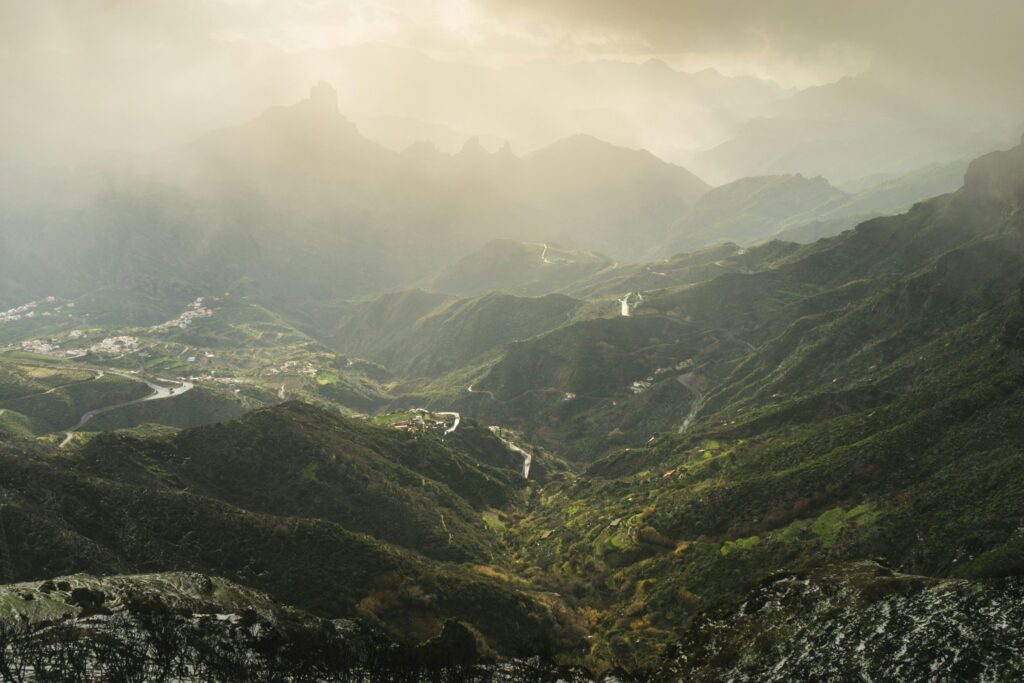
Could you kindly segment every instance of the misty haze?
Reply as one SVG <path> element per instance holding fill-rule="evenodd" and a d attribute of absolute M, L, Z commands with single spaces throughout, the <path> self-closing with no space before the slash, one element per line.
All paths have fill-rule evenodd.
<path fill-rule="evenodd" d="M 246 681 L 672 683 L 706 682 L 1014 681 L 1024 676 L 1024 4 L 1008 0 L 720 0 L 5 0 L 0 14 L 0 681 Z"/>

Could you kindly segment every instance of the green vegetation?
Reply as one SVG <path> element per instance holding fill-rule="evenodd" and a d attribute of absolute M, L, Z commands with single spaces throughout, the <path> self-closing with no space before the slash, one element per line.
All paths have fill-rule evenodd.
<path fill-rule="evenodd" d="M 475 558 L 491 561 L 498 538 L 482 521 L 482 512 L 513 494 L 518 472 L 477 465 L 471 454 L 449 449 L 440 442 L 333 416 L 310 407 L 292 403 L 246 416 L 241 421 L 158 437 L 113 432 L 93 438 L 78 450 L 60 451 L 24 440 L 0 443 L 4 531 L 15 579 L 84 571 L 113 573 L 154 568 L 210 572 L 267 590 L 279 599 L 328 617 L 359 616 L 405 640 L 431 638 L 449 614 L 473 624 L 493 646 L 504 652 L 545 651 L 555 642 L 566 648 L 580 635 L 555 604 L 455 564 L 432 561 L 415 550 L 444 559 Z M 358 532 L 372 531 L 406 546 L 390 545 Z M 437 518 L 443 511 L 445 532 Z"/>
<path fill-rule="evenodd" d="M 386 295 L 355 308 L 341 323 L 331 338 L 332 344 L 348 353 L 369 358 L 406 377 L 436 377 L 494 355 L 504 344 L 529 338 L 557 327 L 568 321 L 580 302 L 562 295 L 551 295 L 538 298 L 527 298 L 495 293 L 472 299 L 455 299 L 418 290 Z"/>

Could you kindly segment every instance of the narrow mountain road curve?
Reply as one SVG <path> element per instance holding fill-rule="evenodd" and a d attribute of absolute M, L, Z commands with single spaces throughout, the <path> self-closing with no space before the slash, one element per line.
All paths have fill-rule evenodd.
<path fill-rule="evenodd" d="M 701 407 L 703 402 L 703 393 L 692 383 L 693 377 L 692 373 L 688 373 L 677 377 L 677 381 L 693 394 L 694 398 L 687 416 L 682 424 L 678 429 L 678 433 L 684 433 L 692 423 Z"/>
<path fill-rule="evenodd" d="M 532 460 L 532 454 L 523 449 L 513 442 L 501 436 L 500 432 L 501 428 L 497 426 L 492 426 L 488 428 L 507 448 L 523 457 L 523 463 L 522 474 L 524 479 L 528 479 Z"/>
<path fill-rule="evenodd" d="M 123 402 L 89 411 L 82 416 L 78 422 L 65 433 L 65 437 L 57 447 L 63 448 L 72 440 L 74 433 L 80 429 L 91 420 L 99 415 L 107 413 L 120 408 L 152 401 L 166 399 L 182 395 L 194 387 L 193 383 L 185 381 L 177 382 L 178 387 L 165 387 L 144 379 L 121 373 L 113 372 L 111 373 L 130 379 L 143 382 L 154 392 L 146 397 Z M 158 378 L 162 381 L 168 382 L 172 381 Z"/>
<path fill-rule="evenodd" d="M 444 434 L 454 433 L 461 423 L 461 414 L 453 411 L 432 411 L 425 408 L 412 408 L 408 411 L 424 415 L 437 415 L 454 418 L 452 426 L 448 427 L 444 430 Z"/>
<path fill-rule="evenodd" d="M 481 394 L 489 396 L 492 400 L 499 401 L 491 391 L 487 390 L 478 390 L 474 389 L 474 385 L 472 384 L 467 387 L 467 392 L 474 394 Z"/>
<path fill-rule="evenodd" d="M 461 420 L 461 415 L 457 412 L 437 412 L 436 414 L 444 416 L 449 416 L 454 417 L 454 422 L 451 427 L 447 428 L 444 432 L 444 434 L 447 434 L 455 432 L 459 425 Z"/>
<path fill-rule="evenodd" d="M 645 300 L 640 292 L 627 292 L 623 298 L 618 300 L 621 316 L 626 317 L 631 317 L 632 311 L 640 304 Z M 631 308 L 630 299 L 635 296 L 636 301 Z"/>
<path fill-rule="evenodd" d="M 554 262 L 547 258 L 548 246 L 545 242 L 543 245 L 543 250 L 541 255 L 541 259 L 544 264 L 551 264 Z"/>

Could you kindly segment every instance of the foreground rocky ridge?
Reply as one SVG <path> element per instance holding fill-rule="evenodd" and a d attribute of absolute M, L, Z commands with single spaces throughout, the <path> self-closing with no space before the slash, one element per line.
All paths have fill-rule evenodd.
<path fill-rule="evenodd" d="M 595 680 L 583 669 L 557 666 L 549 661 L 518 659 L 497 663 L 482 650 L 479 636 L 460 622 L 448 619 L 438 635 L 417 644 L 397 644 L 382 633 L 351 620 L 327 620 L 274 602 L 269 596 L 220 578 L 192 573 L 155 574 L 101 577 L 80 574 L 39 582 L 0 586 L 0 675 L 7 681 L 56 681 L 82 683 L 94 681 L 332 681 L 524 681 L 555 680 L 581 682 Z"/>
<path fill-rule="evenodd" d="M 770 577 L 737 608 L 725 609 L 698 619 L 671 651 L 657 677 L 660 681 L 749 681 L 753 682 L 869 680 L 927 681 L 932 680 L 1013 680 L 1024 670 L 1024 588 L 1020 578 L 984 581 L 946 580 L 900 574 L 874 561 L 825 568 L 805 573 Z"/>

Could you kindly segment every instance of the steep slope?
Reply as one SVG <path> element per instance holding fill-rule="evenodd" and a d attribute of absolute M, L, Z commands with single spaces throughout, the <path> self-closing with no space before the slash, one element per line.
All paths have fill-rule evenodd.
<path fill-rule="evenodd" d="M 613 295 L 696 283 L 726 272 L 748 272 L 765 268 L 778 257 L 780 250 L 795 249 L 796 245 L 781 246 L 777 244 L 761 249 L 746 249 L 729 242 L 651 262 L 630 263 L 612 262 L 596 254 L 568 250 L 552 245 L 501 240 L 490 243 L 480 250 L 447 267 L 430 282 L 436 290 L 474 295 L 492 291 L 509 292 L 527 296 L 561 293 L 588 301 L 588 306 L 603 305 L 605 299 Z M 608 310 L 617 310 L 615 305 L 609 304 Z"/>
<path fill-rule="evenodd" d="M 669 223 L 709 189 L 707 184 L 685 169 L 665 162 L 646 151 L 618 148 L 588 136 L 574 136 L 555 143 L 526 157 L 521 185 L 522 201 L 537 203 L 548 207 L 544 219 L 548 220 L 555 239 L 578 247 L 597 249 L 625 259 L 648 256 L 650 240 L 659 241 Z M 586 233 L 578 232 L 585 226 Z"/>
<path fill-rule="evenodd" d="M 568 250 L 554 244 L 517 242 L 510 240 L 495 240 L 475 252 L 446 267 L 431 280 L 430 287 L 435 290 L 465 296 L 477 296 L 494 290 L 522 296 L 537 296 L 559 291 L 577 281 L 604 271 L 612 266 L 612 261 L 598 254 Z"/>
<path fill-rule="evenodd" d="M 419 292 L 401 292 L 387 295 L 357 307 L 350 318 L 341 323 L 331 343 L 344 352 L 364 355 L 407 377 L 435 377 L 465 366 L 470 366 L 495 353 L 505 344 L 546 332 L 565 323 L 579 305 L 579 301 L 563 295 L 552 295 L 530 298 L 494 293 L 471 299 L 455 299 L 442 295 Z"/>
<path fill-rule="evenodd" d="M 836 235 L 872 217 L 903 212 L 916 203 L 957 189 L 962 186 L 967 164 L 966 160 L 931 165 L 847 192 L 835 188 L 820 176 L 812 179 L 801 176 L 769 176 L 744 178 L 716 188 L 699 199 L 692 209 L 673 225 L 673 235 L 661 252 L 667 254 L 728 240 L 746 244 L 756 244 L 772 239 L 805 243 Z"/>
<path fill-rule="evenodd" d="M 693 208 L 673 226 L 671 241 L 662 249 L 662 253 L 671 254 L 721 241 L 734 241 L 744 243 L 761 241 L 794 224 L 803 224 L 815 219 L 825 205 L 843 201 L 847 197 L 821 177 L 809 179 L 799 175 L 787 176 L 766 176 L 745 178 L 714 189 L 701 198 Z"/>
<path fill-rule="evenodd" d="M 627 385 L 635 378 L 648 372 L 650 365 L 643 355 L 632 355 L 631 349 L 655 349 L 650 354 L 671 353 L 673 345 L 678 344 L 685 328 L 669 319 L 646 317 L 635 321 L 622 317 L 587 321 L 544 336 L 532 342 L 512 345 L 502 359 L 477 385 L 480 390 L 492 391 L 497 401 L 510 401 L 526 393 L 551 392 L 557 395 L 567 392 L 586 395 L 606 393 Z"/>
<path fill-rule="evenodd" d="M 963 185 L 963 178 L 969 164 L 969 160 L 964 159 L 943 163 L 930 164 L 907 173 L 899 174 L 884 178 L 877 182 L 870 182 L 857 187 L 843 186 L 839 189 L 854 195 L 853 204 L 858 210 L 850 213 L 873 211 L 882 214 L 895 213 L 908 208 L 919 201 L 957 190 Z"/>
<path fill-rule="evenodd" d="M 353 355 L 373 356 L 385 341 L 402 336 L 418 320 L 437 309 L 442 308 L 456 300 L 453 296 L 421 290 L 405 290 L 383 294 L 375 299 L 356 306 L 343 313 L 341 319 L 328 334 L 331 343 Z"/>

